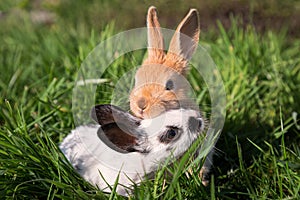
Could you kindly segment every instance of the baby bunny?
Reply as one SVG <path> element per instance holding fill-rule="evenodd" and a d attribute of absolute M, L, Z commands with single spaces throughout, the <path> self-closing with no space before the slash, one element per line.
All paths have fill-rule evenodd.
<path fill-rule="evenodd" d="M 169 49 L 166 54 L 164 50 L 164 42 L 157 16 L 156 8 L 152 6 L 149 8 L 147 16 L 148 40 L 148 56 L 137 71 L 135 75 L 135 85 L 130 95 L 130 109 L 135 116 L 142 118 L 152 118 L 157 116 L 167 110 L 181 107 L 188 108 L 196 107 L 195 103 L 188 96 L 190 86 L 185 77 L 188 67 L 188 62 L 191 58 L 198 44 L 200 29 L 198 13 L 196 9 L 191 9 L 178 26 L 170 42 Z"/>
<path fill-rule="evenodd" d="M 62 142 L 60 148 L 66 157 L 81 176 L 91 183 L 97 186 L 102 190 L 109 193 L 111 190 L 109 186 L 113 186 L 118 176 L 119 176 L 117 192 L 122 195 L 127 195 L 133 181 L 138 184 L 144 176 L 156 171 L 160 164 L 164 163 L 171 154 L 178 159 L 190 146 L 197 138 L 203 130 L 203 120 L 199 112 L 189 109 L 178 109 L 170 110 L 154 118 L 142 120 L 112 105 L 97 105 L 92 110 L 91 116 L 100 125 L 87 125 L 81 126 L 72 131 Z"/>

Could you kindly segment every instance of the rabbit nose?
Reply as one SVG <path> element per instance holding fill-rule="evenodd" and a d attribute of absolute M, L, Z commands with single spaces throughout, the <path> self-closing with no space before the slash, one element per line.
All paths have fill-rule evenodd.
<path fill-rule="evenodd" d="M 146 107 L 146 99 L 144 98 L 140 98 L 137 103 L 138 107 L 142 110 L 144 110 Z"/>

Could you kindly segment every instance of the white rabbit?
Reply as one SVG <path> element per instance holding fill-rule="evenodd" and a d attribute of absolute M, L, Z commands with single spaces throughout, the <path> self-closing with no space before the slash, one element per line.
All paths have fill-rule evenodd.
<path fill-rule="evenodd" d="M 111 190 L 108 185 L 113 186 L 118 176 L 119 176 L 117 192 L 122 195 L 128 194 L 132 182 L 139 183 L 145 175 L 155 171 L 159 166 L 159 164 L 163 164 L 170 155 L 179 158 L 191 145 L 198 137 L 204 129 L 204 122 L 199 112 L 191 109 L 178 109 L 170 110 L 154 118 L 141 120 L 122 110 L 117 107 L 110 105 L 97 105 L 92 110 L 92 118 L 101 125 L 90 125 L 81 126 L 72 131 L 61 143 L 60 148 L 66 157 L 81 176 L 94 185 L 96 185 L 102 190 L 109 193 Z"/>

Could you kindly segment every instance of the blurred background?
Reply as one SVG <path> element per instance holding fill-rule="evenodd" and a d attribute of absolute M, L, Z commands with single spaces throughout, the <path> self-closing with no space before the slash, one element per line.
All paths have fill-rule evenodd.
<path fill-rule="evenodd" d="M 7 24 L 5 22 L 10 21 L 13 23 L 23 23 L 23 19 L 30 18 L 33 23 L 37 25 L 52 26 L 58 26 L 64 24 L 79 24 L 84 23 L 84 26 L 91 27 L 97 31 L 100 30 L 113 20 L 117 29 L 122 30 L 145 26 L 145 19 L 147 8 L 151 5 L 158 7 L 159 16 L 162 27 L 171 28 L 175 28 L 178 23 L 191 7 L 197 8 L 200 14 L 202 33 L 204 33 L 208 30 L 216 27 L 216 22 L 220 21 L 225 28 L 229 28 L 231 24 L 230 18 L 235 17 L 244 22 L 239 25 L 253 24 L 258 31 L 272 30 L 277 31 L 284 29 L 288 29 L 288 35 L 292 37 L 299 37 L 300 31 L 300 1 L 294 0 L 280 1 L 282 0 L 253 0 L 249 1 L 239 0 L 213 0 L 209 1 L 203 0 L 176 0 L 178 1 L 168 0 L 149 1 L 143 0 L 129 0 L 124 2 L 117 0 L 83 0 L 79 1 L 65 0 L 2 0 L 0 3 L 0 21 L 1 29 L 5 29 Z"/>

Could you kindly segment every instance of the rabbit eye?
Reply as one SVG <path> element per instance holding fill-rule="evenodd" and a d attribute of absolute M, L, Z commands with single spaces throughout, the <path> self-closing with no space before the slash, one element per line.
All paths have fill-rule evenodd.
<path fill-rule="evenodd" d="M 166 143 L 166 144 L 170 142 L 178 135 L 178 130 L 180 130 L 176 127 L 169 127 L 169 128 L 165 133 L 161 135 L 159 139 L 161 141 L 159 142 L 165 143 Z"/>
<path fill-rule="evenodd" d="M 171 90 L 174 89 L 174 85 L 173 81 L 169 79 L 166 83 L 165 89 L 167 90 Z"/>
<path fill-rule="evenodd" d="M 171 129 L 170 128 L 167 132 L 167 138 L 171 140 L 172 139 L 177 135 L 177 130 Z"/>

